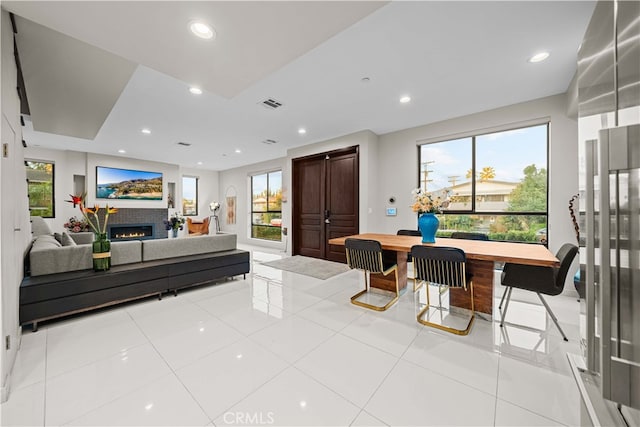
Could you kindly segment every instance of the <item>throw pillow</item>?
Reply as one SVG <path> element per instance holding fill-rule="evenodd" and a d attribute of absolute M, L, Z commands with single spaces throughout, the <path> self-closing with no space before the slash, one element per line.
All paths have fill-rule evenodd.
<path fill-rule="evenodd" d="M 61 247 L 61 243 L 56 240 L 53 235 L 41 235 L 36 238 L 32 247 L 32 251 L 35 250 L 47 249 Z"/>
<path fill-rule="evenodd" d="M 35 216 L 30 218 L 33 237 L 37 237 L 41 235 L 51 235 L 53 234 L 51 230 L 48 225 L 42 217 Z"/>
<path fill-rule="evenodd" d="M 67 232 L 63 232 L 61 236 L 61 242 L 63 246 L 77 246 L 76 242 L 73 239 Z"/>

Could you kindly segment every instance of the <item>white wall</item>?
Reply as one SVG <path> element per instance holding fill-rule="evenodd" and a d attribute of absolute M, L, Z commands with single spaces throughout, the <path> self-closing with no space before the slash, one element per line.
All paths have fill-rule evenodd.
<path fill-rule="evenodd" d="M 180 188 L 182 181 L 182 176 L 198 177 L 198 214 L 193 218 L 202 219 L 211 215 L 212 213 L 209 208 L 209 204 L 214 201 L 220 201 L 219 190 L 219 174 L 217 171 L 213 171 L 198 169 L 180 168 Z M 213 223 L 210 227 L 210 232 L 214 232 Z M 177 194 L 182 194 L 180 190 Z"/>
<path fill-rule="evenodd" d="M 425 142 L 466 136 L 483 132 L 526 125 L 550 119 L 549 163 L 549 248 L 554 253 L 564 242 L 575 242 L 575 237 L 568 209 L 568 201 L 578 190 L 577 156 L 578 148 L 577 121 L 567 117 L 567 97 L 563 94 L 422 126 L 382 135 L 379 140 L 379 181 L 383 207 L 388 196 L 393 195 L 397 198 L 398 217 L 386 217 L 381 209 L 377 209 L 375 229 L 383 232 L 394 233 L 401 228 L 416 228 L 416 217 L 409 207 L 411 203 L 411 190 L 416 187 L 418 178 L 418 141 Z"/>
<path fill-rule="evenodd" d="M 54 188 L 55 196 L 55 218 L 45 219 L 53 231 L 62 231 L 65 222 L 72 216 L 81 217 L 78 207 L 74 208 L 72 204 L 64 201 L 70 200 L 70 195 L 76 193 L 74 188 L 73 175 L 80 175 L 85 177 L 85 190 L 87 194 L 87 205 L 97 204 L 104 205 L 106 201 L 102 199 L 95 199 L 96 179 L 96 166 L 103 166 L 128 169 L 144 170 L 163 173 L 163 200 L 159 201 L 119 200 L 109 201 L 110 205 L 119 208 L 167 208 L 168 182 L 176 183 L 176 190 L 175 211 L 181 209 L 181 178 L 183 174 L 202 177 L 199 183 L 201 189 L 205 190 L 205 197 L 215 196 L 217 191 L 217 172 L 210 171 L 192 170 L 182 173 L 180 167 L 177 165 L 111 156 L 70 151 L 54 150 L 28 146 L 25 150 L 25 158 L 30 159 L 54 162 L 55 166 Z M 204 215 L 208 214 L 208 202 L 204 212 L 204 200 L 201 196 L 199 210 Z"/>
<path fill-rule="evenodd" d="M 49 226 L 54 231 L 59 232 L 63 230 L 63 225 L 73 216 L 80 218 L 81 214 L 78 208 L 73 208 L 72 204 L 64 201 L 71 199 L 69 195 L 74 194 L 73 175 L 86 175 L 86 153 L 70 151 L 52 150 L 28 145 L 24 154 L 26 159 L 33 160 L 45 161 L 54 163 L 54 189 L 55 211 L 55 218 L 49 218 L 45 219 Z"/>
<path fill-rule="evenodd" d="M 568 203 L 571 197 L 578 192 L 578 135 L 577 120 L 568 117 L 568 95 L 562 94 L 462 117 L 382 135 L 379 139 L 379 181 L 380 206 L 375 212 L 373 228 L 381 232 L 393 233 L 402 228 L 416 228 L 416 217 L 409 207 L 411 203 L 411 190 L 417 186 L 418 176 L 418 141 L 424 142 L 468 136 L 482 132 L 529 125 L 542 120 L 550 120 L 549 162 L 549 210 L 548 225 L 549 249 L 554 253 L 566 242 L 575 243 L 575 235 L 568 208 Z M 385 201 L 391 195 L 396 196 L 397 217 L 385 217 L 383 208 L 390 205 Z M 572 273 L 578 269 L 576 259 Z M 574 286 L 565 286 L 566 293 Z M 567 283 L 573 278 L 570 273 Z"/>
<path fill-rule="evenodd" d="M 224 205 L 221 215 L 221 227 L 223 231 L 237 233 L 239 242 L 284 249 L 291 253 L 291 245 L 285 241 L 277 242 L 250 238 L 250 183 L 249 176 L 278 169 L 282 170 L 283 193 L 287 199 L 282 206 L 283 226 L 291 230 L 291 219 L 292 159 L 359 145 L 359 178 L 360 182 L 359 209 L 360 232 L 372 231 L 370 219 L 377 208 L 377 199 L 378 195 L 377 186 L 378 173 L 377 168 L 377 145 L 378 137 L 372 131 L 366 130 L 333 139 L 288 150 L 287 157 L 239 168 L 232 169 L 220 172 L 220 198 L 223 203 L 225 195 L 233 192 L 237 192 L 237 223 L 233 225 L 226 224 L 226 211 Z M 291 233 L 287 238 L 291 241 Z"/>
<path fill-rule="evenodd" d="M 275 242 L 259 239 L 250 239 L 250 223 L 250 176 L 279 169 L 283 170 L 283 187 L 288 188 L 285 184 L 288 174 L 286 166 L 286 158 L 280 158 L 244 167 L 227 170 L 219 173 L 219 200 L 222 206 L 219 214 L 221 231 L 236 234 L 239 243 L 250 243 L 280 249 L 284 249 L 284 242 Z M 236 224 L 228 224 L 226 220 L 227 213 L 226 196 L 236 196 Z M 290 227 L 290 217 L 287 213 L 289 202 L 283 204 L 283 227 Z"/>
<path fill-rule="evenodd" d="M 378 193 L 377 189 L 379 176 L 378 165 L 378 136 L 369 130 L 365 130 L 325 141 L 293 149 L 287 151 L 287 188 L 292 189 L 291 176 L 292 159 L 298 158 L 353 146 L 359 146 L 359 181 L 360 185 L 359 204 L 359 225 L 361 233 L 375 230 L 372 226 L 371 219 L 378 208 Z M 289 216 L 291 212 L 291 203 L 287 208 Z"/>
<path fill-rule="evenodd" d="M 8 154 L 0 157 L 1 194 L 0 201 L 0 313 L 2 331 L 0 357 L 0 401 L 5 401 L 8 397 L 11 384 L 11 372 L 20 343 L 20 334 L 18 314 L 19 294 L 19 286 L 23 276 L 23 259 L 30 240 L 27 193 L 22 141 L 22 128 L 20 123 L 19 100 L 16 90 L 17 78 L 17 70 L 14 59 L 12 26 L 7 12 L 3 10 L 1 14 L 1 84 L 2 88 L 1 105 L 1 143 L 7 144 Z M 5 350 L 5 337 L 9 337 L 11 349 Z"/>
<path fill-rule="evenodd" d="M 167 208 L 168 187 L 168 183 L 176 183 L 176 208 L 181 208 L 181 190 L 181 177 L 179 165 L 147 161 L 116 156 L 110 156 L 88 153 L 86 164 L 86 178 L 87 204 L 91 205 L 95 203 L 104 204 L 105 199 L 95 199 L 96 181 L 96 166 L 101 166 L 117 168 L 141 170 L 155 172 L 159 172 L 163 174 L 163 200 L 132 200 L 120 199 L 112 202 L 114 207 L 121 208 Z"/>

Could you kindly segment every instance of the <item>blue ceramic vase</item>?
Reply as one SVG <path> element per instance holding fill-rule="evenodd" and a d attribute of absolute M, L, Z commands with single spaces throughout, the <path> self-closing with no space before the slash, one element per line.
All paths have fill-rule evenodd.
<path fill-rule="evenodd" d="M 439 221 L 435 214 L 431 213 L 424 213 L 419 216 L 418 221 L 418 227 L 422 235 L 422 243 L 435 243 L 435 236 L 439 226 Z"/>

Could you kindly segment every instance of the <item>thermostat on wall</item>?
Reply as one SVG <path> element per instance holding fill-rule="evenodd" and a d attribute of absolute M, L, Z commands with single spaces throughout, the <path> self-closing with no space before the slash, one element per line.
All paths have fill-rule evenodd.
<path fill-rule="evenodd" d="M 387 208 L 386 209 L 386 216 L 396 216 L 397 214 L 397 208 L 393 207 L 389 207 Z"/>

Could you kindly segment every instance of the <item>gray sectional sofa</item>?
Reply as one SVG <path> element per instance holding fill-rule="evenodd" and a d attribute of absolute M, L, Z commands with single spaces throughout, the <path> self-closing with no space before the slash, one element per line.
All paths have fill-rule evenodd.
<path fill-rule="evenodd" d="M 180 289 L 238 275 L 244 275 L 250 271 L 249 253 L 236 248 L 236 234 L 207 235 L 172 239 L 156 239 L 137 241 L 111 242 L 112 269 L 105 272 L 93 272 L 92 267 L 92 235 L 72 235 L 55 237 L 41 218 L 33 217 L 32 222 L 34 240 L 28 256 L 30 275 L 26 276 L 20 287 L 20 324 L 32 324 L 35 331 L 38 321 L 62 316 L 152 295 L 162 296 L 165 292 L 176 292 Z"/>

